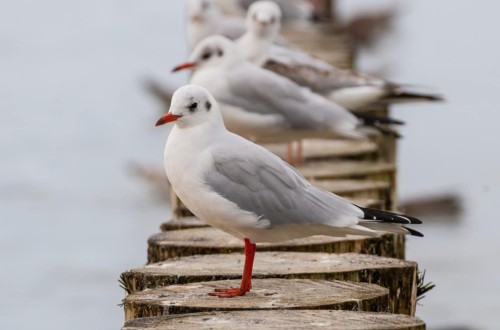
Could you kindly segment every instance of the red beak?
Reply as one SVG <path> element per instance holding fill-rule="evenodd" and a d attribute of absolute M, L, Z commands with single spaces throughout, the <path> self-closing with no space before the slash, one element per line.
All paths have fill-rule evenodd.
<path fill-rule="evenodd" d="M 175 67 L 172 71 L 172 72 L 176 72 L 187 69 L 194 69 L 196 67 L 196 63 L 189 62 L 185 62 L 187 63 L 184 63 Z"/>
<path fill-rule="evenodd" d="M 178 115 L 174 115 L 170 113 L 169 113 L 165 115 L 158 120 L 155 126 L 160 126 L 170 122 L 173 122 L 177 120 L 183 116 Z"/>

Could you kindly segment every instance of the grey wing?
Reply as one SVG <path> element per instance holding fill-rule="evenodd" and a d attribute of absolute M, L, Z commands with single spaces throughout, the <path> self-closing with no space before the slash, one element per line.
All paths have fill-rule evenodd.
<path fill-rule="evenodd" d="M 277 46 L 273 46 L 268 61 L 265 65 L 265 68 L 290 79 L 302 86 L 306 86 L 317 92 L 323 93 L 342 88 L 369 86 L 384 86 L 388 83 L 379 78 L 369 75 L 349 70 L 337 68 L 322 60 L 312 56 L 299 50 L 286 48 Z"/>
<path fill-rule="evenodd" d="M 254 213 L 260 218 L 269 220 L 271 226 L 275 226 L 291 224 L 325 224 L 340 227 L 356 225 L 363 212 L 347 201 L 331 193 L 324 191 L 309 184 L 302 176 L 276 156 L 258 146 L 252 144 L 251 147 L 239 148 L 235 155 L 235 150 L 225 151 L 220 149 L 213 154 L 213 169 L 206 174 L 205 181 L 210 188 L 235 204 L 242 209 Z"/>
<path fill-rule="evenodd" d="M 344 108 L 339 105 L 335 104 L 286 78 L 254 65 L 247 63 L 234 69 L 228 78 L 229 93 L 218 96 L 223 102 L 240 107 L 252 112 L 268 114 L 279 114 L 283 116 L 292 128 L 303 129 L 330 129 L 347 132 L 355 129 L 359 123 L 357 118 Z"/>

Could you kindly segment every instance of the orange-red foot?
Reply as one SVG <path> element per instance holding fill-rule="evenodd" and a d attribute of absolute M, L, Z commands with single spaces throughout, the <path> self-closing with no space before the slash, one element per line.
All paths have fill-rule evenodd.
<path fill-rule="evenodd" d="M 243 290 L 240 288 L 218 288 L 213 290 L 215 291 L 208 294 L 208 295 L 212 296 L 216 296 L 220 298 L 231 298 L 239 296 L 242 296 L 246 294 L 247 290 Z"/>

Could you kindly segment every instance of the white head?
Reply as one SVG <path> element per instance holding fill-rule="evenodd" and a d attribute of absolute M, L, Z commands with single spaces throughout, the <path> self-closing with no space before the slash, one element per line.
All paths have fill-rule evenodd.
<path fill-rule="evenodd" d="M 234 42 L 222 36 L 215 35 L 206 38 L 196 45 L 187 63 L 182 64 L 174 68 L 172 72 L 175 72 L 186 69 L 216 68 L 229 68 L 242 62 L 246 61 Z"/>
<path fill-rule="evenodd" d="M 170 122 L 176 122 L 177 126 L 182 128 L 198 126 L 204 124 L 209 124 L 218 126 L 223 124 L 223 122 L 219 107 L 212 95 L 205 89 L 199 86 L 193 85 L 187 85 L 178 89 L 173 95 L 169 112 L 157 121 L 156 126 L 163 125 Z"/>
<path fill-rule="evenodd" d="M 278 34 L 281 27 L 281 22 L 282 14 L 280 8 L 275 2 L 269 1 L 257 1 L 250 6 L 247 13 L 247 30 L 256 35 L 263 37 L 274 38 Z"/>
<path fill-rule="evenodd" d="M 205 23 L 212 20 L 217 18 L 220 14 L 219 10 L 212 0 L 188 0 L 187 2 L 188 18 L 190 22 L 195 23 Z"/>

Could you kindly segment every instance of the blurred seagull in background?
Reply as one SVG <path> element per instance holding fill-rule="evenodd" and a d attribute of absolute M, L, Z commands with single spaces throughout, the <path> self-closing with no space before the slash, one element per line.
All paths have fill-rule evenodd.
<path fill-rule="evenodd" d="M 309 0 L 273 0 L 273 2 L 279 6 L 280 10 L 283 14 L 283 20 L 288 21 L 306 20 L 310 20 L 313 18 L 314 10 L 313 6 Z M 246 10 L 257 0 L 238 0 Z"/>
<path fill-rule="evenodd" d="M 313 6 L 309 0 L 273 0 L 279 6 L 282 13 L 283 13 L 283 21 L 292 21 L 309 20 L 313 19 L 314 10 Z M 248 8 L 257 0 L 213 0 L 214 2 L 224 14 L 228 15 L 244 17 L 246 15 Z"/>
<path fill-rule="evenodd" d="M 209 36 L 214 35 L 221 35 L 231 39 L 235 39 L 241 36 L 245 31 L 245 21 L 239 17 L 232 17 L 223 15 L 218 7 L 214 4 L 212 0 L 187 0 L 188 22 L 188 39 L 190 47 L 194 47 L 199 42 Z"/>
<path fill-rule="evenodd" d="M 419 219 L 383 211 L 359 207 L 336 195 L 313 186 L 293 168 L 269 151 L 241 137 L 226 130 L 217 102 L 208 91 L 198 86 L 189 85 L 179 89 L 174 94 L 170 111 L 157 121 L 157 126 L 172 122 L 176 123 L 168 138 L 165 149 L 165 169 L 174 192 L 195 216 L 213 226 L 245 241 L 245 262 L 241 286 L 237 288 L 216 289 L 211 295 L 223 298 L 245 295 L 251 288 L 252 268 L 257 242 L 277 242 L 316 235 L 340 236 L 353 235 L 374 236 L 378 234 L 377 230 L 422 236 L 419 232 L 404 226 L 410 224 L 421 224 Z"/>
<path fill-rule="evenodd" d="M 381 124 L 401 124 L 401 122 L 386 118 L 364 117 L 360 115 L 355 116 L 343 107 L 328 100 L 320 95 L 300 86 L 286 78 L 264 69 L 245 60 L 235 43 L 221 36 L 213 36 L 205 39 L 197 45 L 187 62 L 174 68 L 174 72 L 186 69 L 194 69 L 191 79 L 191 83 L 208 89 L 223 105 L 223 115 L 229 129 L 236 133 L 251 138 L 248 134 L 259 136 L 268 134 L 273 131 L 277 131 L 286 136 L 282 131 L 299 129 L 317 131 L 322 131 L 330 135 L 352 138 L 363 138 L 366 132 L 362 130 L 363 126 L 370 126 L 379 129 Z M 294 140 L 301 138 L 292 134 L 287 137 Z"/>
<path fill-rule="evenodd" d="M 392 83 L 370 75 L 348 70 L 337 68 L 322 60 L 314 57 L 296 48 L 287 48 L 276 45 L 271 42 L 279 35 L 281 15 L 280 9 L 273 1 L 257 1 L 249 8 L 247 16 L 247 32 L 237 41 L 240 51 L 250 61 L 265 68 L 290 79 L 302 86 L 308 87 L 312 90 L 349 109 L 356 110 L 385 99 L 392 101 L 437 101 L 443 99 L 438 95 L 414 92 L 402 85 Z"/>

